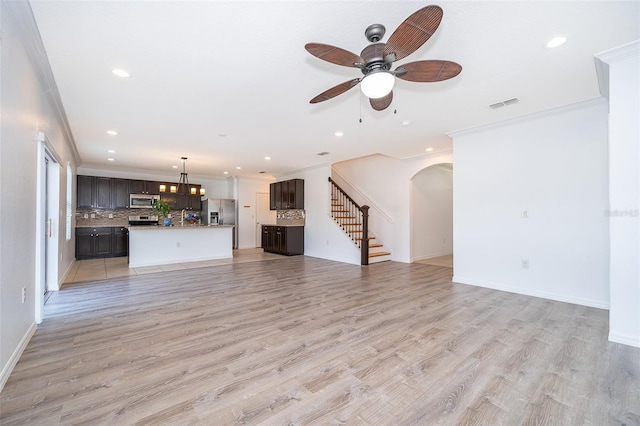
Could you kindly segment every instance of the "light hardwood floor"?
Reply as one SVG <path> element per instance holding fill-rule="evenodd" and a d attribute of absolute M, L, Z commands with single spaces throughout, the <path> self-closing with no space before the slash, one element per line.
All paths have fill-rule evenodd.
<path fill-rule="evenodd" d="M 449 425 L 464 424 L 509 425 L 529 424 L 576 425 L 640 424 L 640 349 L 607 342 L 607 311 L 520 295 L 452 283 L 450 267 L 384 262 L 362 267 L 303 256 L 260 262 L 239 263 L 126 277 L 71 285 L 52 295 L 45 308 L 46 315 L 0 395 L 0 425 L 108 424 L 113 425 L 148 424 L 260 424 Z"/>

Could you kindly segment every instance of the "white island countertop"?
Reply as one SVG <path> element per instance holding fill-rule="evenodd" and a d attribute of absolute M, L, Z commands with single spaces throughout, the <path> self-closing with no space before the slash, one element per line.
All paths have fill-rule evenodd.
<path fill-rule="evenodd" d="M 138 267 L 229 258 L 233 258 L 232 245 L 232 238 L 233 226 L 221 225 L 216 226 L 198 225 L 179 225 L 172 226 L 129 226 L 129 268 Z"/>

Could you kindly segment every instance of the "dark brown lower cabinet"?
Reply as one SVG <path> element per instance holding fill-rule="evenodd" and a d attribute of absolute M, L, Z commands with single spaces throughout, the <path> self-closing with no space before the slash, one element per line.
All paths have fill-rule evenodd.
<path fill-rule="evenodd" d="M 100 258 L 126 256 L 128 255 L 128 229 L 125 227 L 94 227 L 90 228 L 76 228 L 76 260 Z"/>
<path fill-rule="evenodd" d="M 302 255 L 304 252 L 304 226 L 289 226 L 267 225 L 262 225 L 262 247 L 264 251 L 274 253 L 286 255 Z"/>
<path fill-rule="evenodd" d="M 113 227 L 112 230 L 112 253 L 114 257 L 128 256 L 128 228 L 124 227 Z"/>

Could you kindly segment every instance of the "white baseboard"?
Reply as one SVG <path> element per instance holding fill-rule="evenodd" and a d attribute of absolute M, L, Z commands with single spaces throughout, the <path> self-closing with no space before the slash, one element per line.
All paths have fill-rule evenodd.
<path fill-rule="evenodd" d="M 4 366 L 0 375 L 0 393 L 3 388 L 14 368 L 37 328 L 37 326 L 34 321 L 23 337 L 7 362 L 5 366 Z"/>
<path fill-rule="evenodd" d="M 602 309 L 609 310 L 609 302 L 569 296 L 548 292 L 531 289 L 516 287 L 477 280 L 467 278 L 454 275 L 452 281 L 456 283 L 471 285 L 503 291 L 530 296 L 563 302 Z"/>
<path fill-rule="evenodd" d="M 640 348 L 640 337 L 636 336 L 627 335 L 622 333 L 618 333 L 610 331 L 608 338 L 609 341 L 623 344 Z"/>
<path fill-rule="evenodd" d="M 61 289 L 63 284 L 65 283 L 68 276 L 72 269 L 74 264 L 77 260 L 74 258 L 66 270 L 58 283 L 58 287 L 57 290 Z"/>
<path fill-rule="evenodd" d="M 421 261 L 439 257 L 453 254 L 454 253 L 450 251 L 447 251 L 443 252 L 431 254 L 411 258 L 411 262 Z"/>

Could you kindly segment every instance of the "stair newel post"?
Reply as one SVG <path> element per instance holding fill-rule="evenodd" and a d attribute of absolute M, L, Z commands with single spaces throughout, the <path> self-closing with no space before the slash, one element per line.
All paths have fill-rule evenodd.
<path fill-rule="evenodd" d="M 361 265 L 369 265 L 369 250 L 368 227 L 368 214 L 369 206 L 364 205 L 361 207 L 362 217 L 362 229 L 361 252 Z"/>

